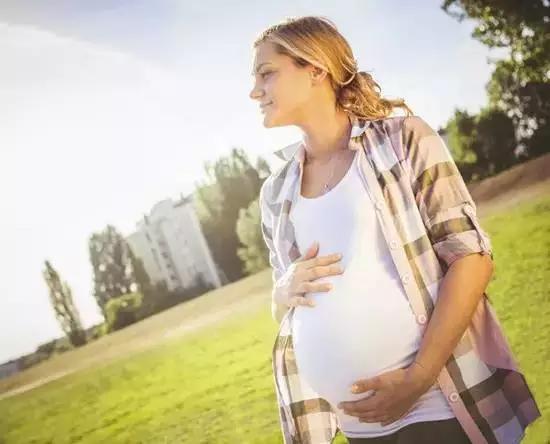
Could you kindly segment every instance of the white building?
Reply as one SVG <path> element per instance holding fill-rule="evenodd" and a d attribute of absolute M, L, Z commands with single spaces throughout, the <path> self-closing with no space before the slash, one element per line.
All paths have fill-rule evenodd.
<path fill-rule="evenodd" d="M 152 282 L 164 281 L 169 290 L 183 289 L 193 285 L 195 277 L 199 275 L 208 283 L 216 288 L 223 284 L 219 276 L 224 274 L 215 265 L 193 206 L 193 194 L 174 202 L 171 198 L 159 202 L 152 208 L 149 215 L 145 215 L 137 224 L 137 230 L 126 239 L 133 253 L 142 260 L 145 268 Z"/>

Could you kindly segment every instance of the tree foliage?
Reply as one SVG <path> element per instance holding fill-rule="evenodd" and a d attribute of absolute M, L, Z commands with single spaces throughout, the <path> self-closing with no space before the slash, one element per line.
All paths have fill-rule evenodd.
<path fill-rule="evenodd" d="M 244 264 L 244 271 L 248 274 L 252 274 L 264 269 L 269 266 L 268 251 L 262 236 L 260 224 L 260 213 L 259 200 L 255 199 L 250 204 L 248 208 L 240 210 L 239 217 L 237 222 L 236 231 L 240 242 L 244 247 L 239 248 L 237 253 Z"/>
<path fill-rule="evenodd" d="M 242 246 L 236 231 L 236 226 L 241 210 L 247 208 L 253 200 L 257 199 L 264 177 L 270 174 L 269 166 L 263 159 L 259 158 L 255 167 L 251 164 L 244 150 L 233 148 L 229 155 L 216 160 L 214 164 L 206 163 L 205 169 L 209 178 L 209 184 L 198 184 L 196 194 L 196 207 L 202 228 L 212 253 L 214 260 L 220 267 L 230 282 L 236 281 L 245 275 L 246 266 L 242 258 L 237 252 Z"/>
<path fill-rule="evenodd" d="M 495 62 L 495 69 L 487 86 L 490 107 L 502 110 L 513 120 L 518 140 L 530 157 L 535 157 L 550 151 L 550 34 L 549 30 L 550 14 L 550 3 L 546 0 L 517 1 L 501 0 L 445 0 L 442 5 L 443 10 L 460 21 L 468 17 L 477 23 L 472 35 L 481 42 L 491 48 L 508 48 L 509 57 Z"/>
<path fill-rule="evenodd" d="M 134 273 L 135 262 L 133 262 L 131 251 L 124 237 L 118 232 L 114 226 L 108 225 L 103 231 L 92 234 L 89 239 L 89 250 L 90 258 L 93 270 L 94 288 L 94 296 L 105 318 L 106 316 L 106 304 L 111 299 L 137 290 L 137 285 Z"/>
<path fill-rule="evenodd" d="M 73 346 L 79 346 L 85 344 L 86 340 L 79 314 L 74 304 L 72 292 L 67 282 L 61 280 L 59 274 L 54 268 L 48 260 L 46 260 L 43 272 L 43 276 L 47 285 L 51 304 L 61 328 Z"/>
<path fill-rule="evenodd" d="M 448 121 L 446 127 L 448 135 L 449 148 L 458 167 L 465 180 L 480 179 L 500 172 L 512 166 L 517 162 L 516 149 L 517 144 L 514 125 L 512 119 L 504 112 L 494 108 L 486 107 L 477 115 L 472 115 L 462 110 L 455 110 L 454 116 Z"/>

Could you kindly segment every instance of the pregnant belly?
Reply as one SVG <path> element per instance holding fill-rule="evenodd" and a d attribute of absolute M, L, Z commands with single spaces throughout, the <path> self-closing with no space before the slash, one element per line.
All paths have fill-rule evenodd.
<path fill-rule="evenodd" d="M 350 393 L 350 385 L 358 379 L 367 378 L 393 369 L 405 367 L 411 363 L 418 349 L 421 339 L 421 332 L 399 281 L 388 279 L 384 281 L 378 280 L 370 285 L 363 280 L 360 288 L 355 288 L 337 276 L 329 280 L 335 285 L 332 291 L 309 294 L 316 303 L 315 307 L 299 306 L 294 309 L 292 324 L 293 343 L 297 365 L 300 373 L 317 393 L 334 406 L 341 401 L 363 399 L 369 393 L 355 394 Z"/>

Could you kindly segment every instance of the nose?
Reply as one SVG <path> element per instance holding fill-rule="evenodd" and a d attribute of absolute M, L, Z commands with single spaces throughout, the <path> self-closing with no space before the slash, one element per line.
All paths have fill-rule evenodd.
<path fill-rule="evenodd" d="M 249 97 L 254 100 L 260 100 L 260 99 L 263 94 L 259 94 L 258 88 L 255 84 L 254 86 L 250 93 L 249 92 Z"/>

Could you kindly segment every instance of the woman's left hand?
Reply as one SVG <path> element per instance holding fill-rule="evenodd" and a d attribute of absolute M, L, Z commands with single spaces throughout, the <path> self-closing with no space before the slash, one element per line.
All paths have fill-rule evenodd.
<path fill-rule="evenodd" d="M 358 390 L 351 389 L 352 393 L 361 393 L 371 390 L 375 391 L 369 397 L 354 401 L 339 402 L 338 407 L 344 410 L 346 414 L 358 417 L 360 422 L 380 422 L 382 426 L 392 423 L 410 411 L 416 401 L 434 382 L 420 365 L 413 362 L 409 367 L 390 371 L 371 378 L 356 381 L 354 385 L 358 385 Z"/>

